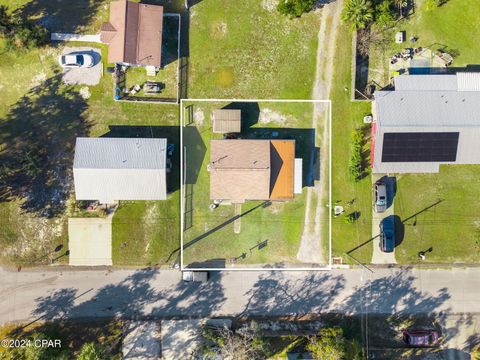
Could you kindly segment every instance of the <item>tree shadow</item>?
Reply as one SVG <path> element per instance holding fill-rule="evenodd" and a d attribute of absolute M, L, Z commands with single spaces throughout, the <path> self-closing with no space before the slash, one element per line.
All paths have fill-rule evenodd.
<path fill-rule="evenodd" d="M 445 327 L 446 315 L 450 309 L 444 305 L 450 298 L 447 288 L 440 289 L 436 295 L 427 295 L 413 285 L 416 277 L 407 269 L 401 269 L 389 276 L 368 280 L 362 285 L 354 287 L 351 296 L 340 306 L 340 311 L 352 314 L 374 314 L 382 317 L 383 321 L 369 321 L 370 326 L 367 332 L 371 346 L 389 346 L 396 347 L 403 346 L 399 337 L 402 329 L 409 327 L 425 327 L 441 329 Z"/>
<path fill-rule="evenodd" d="M 146 268 L 135 272 L 120 282 L 104 286 L 88 299 L 83 301 L 82 296 L 87 293 L 78 294 L 78 290 L 73 288 L 60 289 L 47 296 L 36 299 L 36 308 L 31 314 L 44 321 L 76 319 L 83 318 L 112 318 L 145 320 L 160 317 L 182 317 L 186 318 L 207 315 L 217 310 L 225 302 L 224 290 L 220 282 L 222 274 L 213 274 L 207 283 L 185 283 L 181 281 L 175 283 L 167 290 L 157 290 L 154 286 L 156 277 L 161 270 L 154 268 Z"/>
<path fill-rule="evenodd" d="M 245 307 L 239 316 L 254 316 L 258 317 L 267 316 L 290 316 L 292 320 L 299 319 L 308 314 L 324 312 L 332 304 L 339 292 L 343 290 L 345 286 L 345 280 L 343 275 L 333 275 L 329 273 L 319 272 L 310 272 L 304 277 L 293 278 L 280 271 L 276 271 L 259 276 L 261 277 L 246 294 L 248 297 L 248 301 Z"/>
<path fill-rule="evenodd" d="M 15 104 L 0 124 L 0 143 L 2 147 L 0 154 L 0 180 L 0 201 L 22 200 L 22 210 L 50 218 L 57 216 L 65 210 L 66 202 L 72 190 L 72 170 L 75 142 L 76 137 L 87 136 L 89 132 L 91 125 L 85 118 L 84 114 L 87 109 L 87 104 L 74 87 L 63 85 L 61 74 L 57 74 L 40 85 L 32 89 Z"/>
<path fill-rule="evenodd" d="M 107 4 L 108 0 L 78 0 L 65 2 L 61 1 L 41 0 L 32 0 L 16 10 L 19 15 L 25 18 L 34 18 L 45 27 L 51 31 L 62 32 L 81 32 L 85 26 L 89 25 L 98 15 L 98 12 L 102 6 Z"/>
<path fill-rule="evenodd" d="M 179 190 L 180 184 L 180 171 L 178 165 L 180 162 L 180 131 L 178 126 L 138 126 L 116 125 L 109 125 L 109 131 L 100 137 L 140 138 L 166 138 L 168 145 L 173 144 L 174 149 L 171 156 L 167 155 L 169 157 L 172 164 L 170 173 L 167 173 L 167 192 L 170 193 Z"/>

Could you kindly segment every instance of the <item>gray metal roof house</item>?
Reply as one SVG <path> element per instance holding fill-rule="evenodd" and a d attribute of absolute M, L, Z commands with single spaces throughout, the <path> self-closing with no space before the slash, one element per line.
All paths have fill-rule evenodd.
<path fill-rule="evenodd" d="M 111 203 L 118 200 L 165 200 L 167 195 L 166 184 L 166 157 L 167 139 L 137 138 L 77 138 L 76 143 L 73 170 L 76 200 L 97 200 L 102 203 Z"/>
<path fill-rule="evenodd" d="M 395 90 L 375 92 L 375 97 L 372 108 L 374 122 L 372 128 L 372 167 L 374 173 L 437 173 L 441 164 L 480 164 L 480 73 L 458 73 L 456 74 L 430 75 L 402 75 L 395 77 Z"/>

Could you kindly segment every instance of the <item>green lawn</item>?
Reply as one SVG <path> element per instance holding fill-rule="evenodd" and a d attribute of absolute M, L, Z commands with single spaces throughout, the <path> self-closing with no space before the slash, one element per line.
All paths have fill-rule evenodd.
<path fill-rule="evenodd" d="M 200 2 L 191 8 L 190 37 L 190 61 L 189 98 L 253 98 L 266 99 L 285 98 L 306 99 L 311 98 L 311 94 L 315 71 L 317 36 L 320 16 L 319 12 L 306 14 L 300 18 L 291 20 L 277 13 L 274 1 L 247 0 L 239 1 L 208 0 Z"/>
<path fill-rule="evenodd" d="M 426 261 L 436 263 L 477 263 L 480 255 L 480 204 L 475 200 L 479 194 L 480 188 L 478 177 L 480 166 L 476 165 L 450 165 L 441 167 L 440 173 L 416 175 L 412 174 L 397 176 L 397 191 L 395 199 L 395 213 L 403 220 L 410 219 L 404 223 L 404 238 L 396 253 L 396 259 L 402 263 L 418 263 L 418 252 L 432 248 L 432 252 L 427 254 Z M 443 200 L 438 204 L 425 211 L 429 206 L 436 204 L 439 200 Z"/>
<path fill-rule="evenodd" d="M 105 72 L 98 86 L 64 86 L 60 80 L 57 58 L 64 46 L 93 46 L 101 49 L 103 59 L 107 56 L 107 48 L 99 44 L 69 43 L 57 44 L 29 51 L 0 51 L 0 72 L 2 96 L 0 100 L 0 162 L 15 166 L 6 187 L 2 181 L 0 208 L 3 226 L 0 232 L 0 261 L 23 265 L 44 263 L 60 254 L 51 252 L 60 244 L 64 246 L 61 254 L 67 249 L 66 221 L 73 208 L 73 194 L 71 170 L 74 138 L 78 136 L 124 136 L 168 132 L 171 139 L 176 137 L 170 130 L 178 125 L 178 106 L 116 102 L 112 99 L 113 78 Z M 184 53 L 189 55 L 189 86 L 188 93 L 189 97 L 309 98 L 314 77 L 319 12 L 311 13 L 293 20 L 278 15 L 275 9 L 254 0 L 243 2 L 214 0 L 200 2 L 192 7 L 189 28 L 183 20 L 182 30 L 190 29 L 190 34 L 183 33 L 181 37 L 189 42 L 182 47 Z M 145 217 L 158 212 L 153 218 L 167 220 L 168 225 L 178 224 L 178 218 L 172 219 L 172 209 L 178 207 L 179 189 L 174 189 L 166 202 L 123 203 L 113 221 L 113 246 L 126 243 L 138 245 L 135 250 L 138 262 L 133 261 L 114 247 L 114 262 L 119 265 L 134 264 L 138 265 L 163 262 L 178 245 L 178 231 L 168 231 L 161 222 L 156 229 L 142 221 Z M 79 0 L 73 5 L 68 2 L 14 0 L 0 0 L 0 5 L 9 5 L 11 10 L 40 21 L 56 31 L 84 33 L 97 33 L 101 25 L 108 17 L 108 0 L 95 1 Z M 55 204 L 55 211 L 46 216 L 38 214 L 42 209 L 36 199 Z M 182 9 L 183 0 L 177 0 L 166 7 L 166 12 Z M 142 241 L 132 242 L 129 238 L 129 231 Z M 176 69 L 176 60 L 169 64 L 169 69 Z M 136 126 L 130 134 L 124 126 Z M 263 210 L 267 213 L 276 210 L 271 207 Z M 179 151 L 177 134 L 176 147 L 176 157 Z M 69 257 L 64 256 L 57 261 L 67 261 Z M 14 158 L 22 160 L 15 165 Z M 45 184 L 50 192 L 42 190 Z"/>
<path fill-rule="evenodd" d="M 167 136 L 176 146 L 175 153 L 179 157 L 178 136 L 178 105 L 168 105 L 119 103 L 113 100 L 113 78 L 105 72 L 99 85 L 87 87 L 81 86 L 66 86 L 61 81 L 57 59 L 64 46 L 90 46 L 101 48 L 103 59 L 107 56 L 107 48 L 99 44 L 67 43 L 32 50 L 0 51 L 0 72 L 2 95 L 0 99 L 0 163 L 12 166 L 6 178 L 2 178 L 0 190 L 1 244 L 0 260 L 3 264 L 24 265 L 44 264 L 66 252 L 67 248 L 67 218 L 73 211 L 73 186 L 71 170 L 75 136 L 149 136 L 154 133 L 161 137 Z M 179 191 L 176 185 L 168 199 L 153 206 L 149 203 L 123 204 L 119 211 L 119 217 L 132 213 L 128 229 L 115 219 L 113 227 L 113 242 L 117 245 L 128 240 L 128 231 L 137 234 L 143 231 L 150 231 L 151 237 L 139 245 L 136 261 L 123 257 L 114 251 L 114 263 L 120 265 L 130 264 L 141 265 L 163 262 L 179 244 L 178 223 L 178 207 Z M 71 17 L 71 6 L 64 2 L 65 6 L 52 6 L 46 1 L 18 1 L 14 4 L 8 1 L 0 0 L 0 4 L 24 6 L 21 10 L 37 18 L 54 19 L 56 28 L 83 32 L 97 32 L 102 22 L 107 16 L 107 6 L 98 2 L 79 2 L 78 17 Z M 151 226 L 143 223 L 142 215 L 153 209 L 155 219 L 167 219 L 165 224 L 160 223 L 158 229 L 150 230 Z M 171 183 L 178 183 L 178 173 L 173 175 Z M 52 251 L 59 245 L 64 245 L 60 253 Z M 68 261 L 68 257 L 64 256 L 56 260 L 62 262 Z M 167 223 L 174 230 L 164 231 Z M 87 11 L 94 11 L 94 16 L 87 15 Z M 128 129 L 124 126 L 136 126 Z M 139 254 L 144 249 L 143 257 Z"/>
<path fill-rule="evenodd" d="M 299 262 L 296 258 L 304 223 L 306 195 L 306 189 L 291 202 L 277 202 L 265 207 L 261 201 L 249 201 L 241 205 L 241 234 L 234 234 L 234 223 L 230 221 L 235 214 L 233 205 L 221 205 L 213 211 L 209 210 L 210 198 L 210 178 L 206 166 L 210 160 L 209 145 L 211 139 L 223 138 L 221 134 L 213 134 L 211 127 L 211 113 L 213 109 L 223 107 L 229 103 L 184 103 L 185 108 L 192 104 L 193 122 L 184 129 L 184 146 L 186 146 L 186 166 L 187 170 L 185 191 L 186 205 L 184 240 L 184 261 L 185 265 L 217 259 L 225 259 L 230 263 L 234 258 L 237 264 L 261 264 L 278 265 Z M 242 138 L 273 138 L 272 133 L 278 132 L 278 138 L 296 138 L 296 156 L 302 155 L 304 162 L 304 179 L 307 175 L 311 153 L 310 149 L 313 133 L 309 127 L 313 108 L 311 103 L 242 103 L 242 116 L 249 115 L 241 121 L 251 125 L 249 129 L 242 128 Z M 258 244 L 267 240 L 267 246 L 258 248 Z M 259 116 L 259 123 L 252 122 Z"/>
<path fill-rule="evenodd" d="M 345 253 L 371 238 L 371 184 L 370 175 L 357 182 L 352 179 L 348 171 L 348 166 L 350 155 L 350 141 L 352 131 L 357 127 L 362 125 L 363 116 L 370 113 L 370 103 L 360 102 L 351 102 L 350 98 L 351 74 L 351 32 L 346 26 L 342 26 L 338 32 L 337 44 L 334 63 L 335 68 L 331 94 L 332 106 L 332 146 L 332 207 L 336 204 L 346 207 L 346 214 L 356 211 L 360 212 L 360 217 L 352 224 L 345 223 L 344 215 L 332 219 L 332 256 L 342 256 L 344 262 L 354 263 Z M 362 262 L 370 262 L 372 253 L 372 243 L 370 242 L 350 254 Z M 355 199 L 351 207 L 346 203 Z M 369 144 L 364 148 L 368 150 Z"/>
<path fill-rule="evenodd" d="M 427 254 L 425 261 L 435 263 L 477 263 L 480 252 L 480 233 L 477 202 L 473 200 L 478 194 L 478 175 L 480 167 L 473 165 L 463 166 L 442 166 L 439 174 L 410 174 L 397 176 L 397 192 L 395 198 L 395 212 L 403 221 L 434 204 L 441 198 L 441 203 L 405 222 L 397 235 L 404 239 L 396 250 L 396 258 L 399 263 L 407 264 L 418 263 L 418 252 L 432 248 L 432 252 Z M 480 63 L 478 56 L 480 49 L 477 41 L 471 41 L 480 35 L 480 26 L 476 15 L 480 9 L 480 3 L 475 0 L 450 0 L 444 6 L 427 11 L 423 1 L 419 1 L 414 15 L 398 23 L 389 36 L 393 40 L 385 54 L 374 49 L 370 57 L 370 77 L 381 76 L 377 80 L 384 83 L 388 80 L 388 58 L 393 54 L 410 43 L 394 44 L 393 39 L 395 31 L 406 30 L 408 39 L 412 35 L 419 38 L 415 46 L 428 47 L 433 50 L 443 48 L 453 53 L 458 53 L 451 66 L 458 67 Z M 383 70 L 376 73 L 379 68 Z"/>
<path fill-rule="evenodd" d="M 424 0 L 417 0 L 415 13 L 408 18 L 400 21 L 391 29 L 386 32 L 388 38 L 391 41 L 384 52 L 374 45 L 370 57 L 370 78 L 374 79 L 382 85 L 387 84 L 391 75 L 388 71 L 389 58 L 405 47 L 426 47 L 435 51 L 440 48 L 444 48 L 447 52 L 458 53 L 454 60 L 452 66 L 457 67 L 479 64 L 479 49 L 477 43 L 471 40 L 480 37 L 480 25 L 477 15 L 480 11 L 480 3 L 476 0 L 450 0 L 443 6 L 427 11 Z M 407 42 L 395 45 L 394 36 L 397 31 L 406 31 Z M 419 38 L 415 44 L 411 44 L 408 40 L 412 36 Z"/>

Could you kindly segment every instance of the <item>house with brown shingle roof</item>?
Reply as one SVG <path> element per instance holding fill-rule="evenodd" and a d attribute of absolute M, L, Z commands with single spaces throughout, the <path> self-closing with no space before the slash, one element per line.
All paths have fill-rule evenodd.
<path fill-rule="evenodd" d="M 228 201 L 234 203 L 242 203 L 249 200 L 261 200 L 284 201 L 292 200 L 294 196 L 295 162 L 295 140 L 240 140 L 211 140 L 209 171 L 210 175 L 210 199 L 220 201 Z"/>
<path fill-rule="evenodd" d="M 109 63 L 119 63 L 134 66 L 150 66 L 161 67 L 161 61 L 162 38 L 163 22 L 163 6 L 137 3 L 125 0 L 119 0 L 110 2 L 110 14 L 109 21 L 103 24 L 101 30 L 101 41 L 109 46 L 108 57 Z"/>

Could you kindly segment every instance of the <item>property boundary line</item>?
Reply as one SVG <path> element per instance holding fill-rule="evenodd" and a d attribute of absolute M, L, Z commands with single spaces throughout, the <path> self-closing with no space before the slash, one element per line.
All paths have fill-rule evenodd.
<path fill-rule="evenodd" d="M 180 271 L 328 271 L 332 270 L 332 176 L 332 104 L 331 100 L 295 99 L 233 99 L 229 98 L 221 99 L 190 99 L 180 99 L 180 228 Z M 310 104 L 323 103 L 328 104 L 328 117 L 327 122 L 329 139 L 328 150 L 329 163 L 328 165 L 329 173 L 328 200 L 327 204 L 328 210 L 328 225 L 329 223 L 328 240 L 329 247 L 328 256 L 328 264 L 323 267 L 297 267 L 293 268 L 263 267 L 248 267 L 202 268 L 188 268 L 184 267 L 183 257 L 184 225 L 184 213 L 185 209 L 184 198 L 184 174 L 185 170 L 184 153 L 183 135 L 184 121 L 184 111 L 183 102 L 245 102 L 298 103 L 312 103 Z"/>

